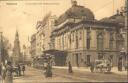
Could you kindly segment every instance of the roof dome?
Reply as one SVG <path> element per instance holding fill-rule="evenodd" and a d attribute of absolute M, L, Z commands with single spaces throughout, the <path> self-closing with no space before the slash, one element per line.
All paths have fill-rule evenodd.
<path fill-rule="evenodd" d="M 56 24 L 58 25 L 62 23 L 68 19 L 69 18 L 78 18 L 79 19 L 85 17 L 87 21 L 88 20 L 94 20 L 94 16 L 93 12 L 89 9 L 84 7 L 85 6 L 74 5 L 70 8 L 56 20 Z"/>

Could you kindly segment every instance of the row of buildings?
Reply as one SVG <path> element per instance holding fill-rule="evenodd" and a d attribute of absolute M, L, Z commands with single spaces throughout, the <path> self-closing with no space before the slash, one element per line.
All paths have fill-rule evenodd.
<path fill-rule="evenodd" d="M 64 13 L 57 18 L 56 16 L 52 16 L 50 13 L 46 15 L 42 21 L 38 21 L 36 26 L 37 32 L 31 36 L 31 54 L 33 58 L 36 57 L 42 56 L 43 54 L 47 53 L 51 54 L 55 56 L 56 65 L 66 65 L 70 61 L 73 66 L 89 66 L 91 62 L 97 59 L 106 59 L 110 60 L 113 64 L 113 65 L 117 65 L 119 60 L 122 60 L 122 65 L 126 60 L 126 56 L 121 55 L 120 51 L 124 48 L 125 48 L 125 38 L 122 33 L 125 32 L 124 25 L 124 20 L 125 16 L 123 12 L 117 10 L 117 12 L 115 15 L 99 20 L 95 19 L 95 17 L 93 13 L 90 9 L 84 7 L 77 4 L 77 1 L 72 1 L 72 6 Z"/>

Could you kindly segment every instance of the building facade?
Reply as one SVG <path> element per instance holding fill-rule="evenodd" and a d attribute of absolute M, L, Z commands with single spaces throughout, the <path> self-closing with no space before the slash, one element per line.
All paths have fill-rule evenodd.
<path fill-rule="evenodd" d="M 117 40 L 118 44 L 117 43 L 118 48 L 117 46 L 119 53 L 120 51 L 120 55 L 118 59 L 118 60 L 122 60 L 121 61 L 124 66 L 126 65 L 127 57 L 126 52 L 127 54 L 127 31 L 126 27 L 127 29 L 126 25 L 127 26 L 125 22 L 126 21 L 125 17 L 125 13 L 123 9 L 122 11 L 122 7 L 121 10 L 117 10 L 117 13 L 114 15 L 107 18 L 100 19 L 102 20 L 100 21 L 107 22 L 114 22 L 121 25 L 120 32 L 119 30 L 120 33 L 118 35 L 118 40 L 117 38 L 118 42 Z"/>
<path fill-rule="evenodd" d="M 35 55 L 36 57 L 36 34 L 34 34 L 31 36 L 30 47 L 30 52 L 32 59 Z"/>
<path fill-rule="evenodd" d="M 23 45 L 23 51 L 22 49 L 23 57 L 23 62 L 27 64 L 30 64 L 32 60 L 32 55 L 31 57 L 30 51 L 31 49 L 29 45 Z"/>
<path fill-rule="evenodd" d="M 54 22 L 54 18 L 55 20 L 56 16 L 51 16 L 50 12 L 49 14 L 46 15 L 42 21 L 38 21 L 37 23 L 36 30 L 37 28 L 36 39 L 36 56 L 40 56 L 45 53 L 43 52 L 50 49 L 51 49 L 51 41 L 50 43 L 51 39 L 50 38 L 52 30 L 53 30 Z"/>
<path fill-rule="evenodd" d="M 110 60 L 113 64 L 113 65 L 117 65 L 119 54 L 119 45 L 122 40 L 121 36 L 120 35 L 120 31 L 121 25 L 117 23 L 113 22 L 98 21 L 96 20 L 94 15 L 91 10 L 82 6 L 77 5 L 77 2 L 75 1 L 72 2 L 72 7 L 70 8 L 55 21 L 55 28 L 51 35 L 52 45 L 55 50 L 65 51 L 68 53 L 66 58 L 66 62 L 65 65 L 70 61 L 73 66 L 78 66 L 76 67 L 83 66 L 89 66 L 91 62 L 92 62 L 97 59 L 106 59 Z"/>

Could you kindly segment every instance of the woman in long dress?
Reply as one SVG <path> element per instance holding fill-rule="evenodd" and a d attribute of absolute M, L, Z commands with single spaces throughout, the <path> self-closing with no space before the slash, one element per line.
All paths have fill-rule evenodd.
<path fill-rule="evenodd" d="M 5 79 L 5 83 L 13 83 L 13 77 L 12 73 L 13 69 L 11 63 L 12 62 L 8 62 L 6 68 L 6 74 Z"/>
<path fill-rule="evenodd" d="M 69 65 L 68 70 L 69 73 L 73 73 L 72 66 L 69 60 L 68 67 Z"/>

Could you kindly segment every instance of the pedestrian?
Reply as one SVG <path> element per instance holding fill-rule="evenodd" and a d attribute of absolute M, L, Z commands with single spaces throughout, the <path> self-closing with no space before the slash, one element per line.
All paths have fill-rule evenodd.
<path fill-rule="evenodd" d="M 72 66 L 69 60 L 68 67 L 68 71 L 69 73 L 73 73 Z"/>
<path fill-rule="evenodd" d="M 49 62 L 46 68 L 44 73 L 45 77 L 52 77 L 52 68 L 50 64 Z"/>
<path fill-rule="evenodd" d="M 125 63 L 125 72 L 128 68 L 128 62 L 126 60 Z"/>
<path fill-rule="evenodd" d="M 5 80 L 6 74 L 6 66 L 4 64 L 2 67 L 2 80 Z"/>
<path fill-rule="evenodd" d="M 23 75 L 24 75 L 25 67 L 25 65 L 22 66 Z"/>
<path fill-rule="evenodd" d="M 6 68 L 6 72 L 5 81 L 4 83 L 13 83 L 13 74 L 12 76 L 13 68 L 11 62 L 7 62 Z"/>
<path fill-rule="evenodd" d="M 91 72 L 94 72 L 94 62 L 92 62 L 90 68 Z"/>
<path fill-rule="evenodd" d="M 122 62 L 121 57 L 118 62 L 118 71 L 122 71 Z"/>
<path fill-rule="evenodd" d="M 21 76 L 21 67 L 18 63 L 18 75 Z"/>
<path fill-rule="evenodd" d="M 0 64 L 0 83 L 2 83 L 2 66 Z"/>
<path fill-rule="evenodd" d="M 51 63 L 48 63 L 46 71 L 46 77 L 52 77 L 52 68 L 50 64 Z"/>

